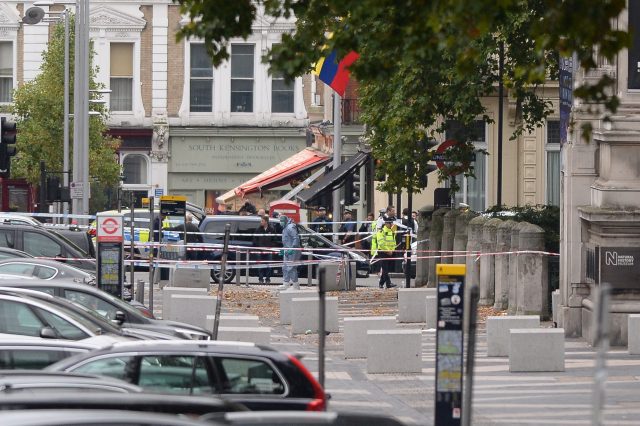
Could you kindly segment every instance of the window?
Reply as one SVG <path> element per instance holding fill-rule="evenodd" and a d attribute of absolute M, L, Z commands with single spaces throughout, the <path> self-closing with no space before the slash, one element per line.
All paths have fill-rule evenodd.
<path fill-rule="evenodd" d="M 473 172 L 476 177 L 466 177 L 463 175 L 456 176 L 456 180 L 461 189 L 455 196 L 455 202 L 458 203 L 462 202 L 468 204 L 473 211 L 484 211 L 486 207 L 486 155 L 477 152 L 473 165 Z M 487 149 L 485 122 L 481 120 L 477 120 L 470 126 L 465 128 L 458 121 L 448 121 L 445 135 L 446 139 L 466 139 L 472 141 L 477 149 Z"/>
<path fill-rule="evenodd" d="M 23 236 L 24 242 L 24 251 L 36 257 L 60 257 L 63 253 L 62 247 L 52 239 L 42 234 L 26 231 Z"/>
<path fill-rule="evenodd" d="M 272 394 L 279 395 L 285 393 L 285 387 L 279 376 L 270 365 L 263 361 L 251 359 L 225 358 L 216 358 L 215 363 L 221 375 L 222 387 L 222 393 L 231 394 Z"/>
<path fill-rule="evenodd" d="M 115 378 L 123 380 L 131 381 L 132 372 L 135 367 L 135 358 L 132 356 L 113 356 L 90 361 L 78 367 L 70 369 L 69 371 L 80 373 L 96 374 Z"/>
<path fill-rule="evenodd" d="M 144 356 L 141 361 L 138 385 L 146 389 L 156 390 L 164 392 L 186 394 L 212 394 L 213 390 L 204 359 L 199 357 L 178 355 L 160 355 L 158 356 Z"/>
<path fill-rule="evenodd" d="M 145 156 L 137 154 L 128 154 L 123 161 L 123 165 L 124 183 L 128 185 L 131 184 L 147 184 L 147 162 Z"/>
<path fill-rule="evenodd" d="M 14 248 L 15 235 L 15 231 L 7 229 L 2 229 L 4 230 L 0 230 L 0 247 Z"/>
<path fill-rule="evenodd" d="M 13 42 L 4 41 L 0 43 L 0 103 L 8 103 L 12 102 L 13 92 Z"/>
<path fill-rule="evenodd" d="M 209 243 L 218 241 L 222 241 L 225 230 L 225 226 L 226 222 L 222 221 L 210 221 L 205 227 L 203 238 L 205 243 Z M 234 232 L 232 228 L 232 233 Z"/>
<path fill-rule="evenodd" d="M 231 47 L 231 112 L 253 112 L 254 56 L 254 45 L 233 44 Z"/>
<path fill-rule="evenodd" d="M 62 339 L 79 340 L 89 337 L 89 335 L 75 325 L 60 316 L 36 307 L 34 308 L 43 319 L 47 322 L 50 327 L 54 328 Z"/>
<path fill-rule="evenodd" d="M 546 152 L 546 203 L 551 205 L 560 206 L 560 172 L 561 168 L 560 159 L 560 130 L 559 121 L 547 121 L 545 150 Z"/>
<path fill-rule="evenodd" d="M 38 318 L 28 305 L 6 300 L 0 300 L 0 333 L 12 334 L 39 337 L 40 331 L 44 325 Z"/>
<path fill-rule="evenodd" d="M 14 263 L 8 263 L 0 265 L 0 274 L 18 275 L 27 276 L 33 276 L 35 273 L 35 269 L 36 265 L 32 264 Z"/>
<path fill-rule="evenodd" d="M 110 43 L 110 87 L 111 91 L 110 100 L 110 107 L 112 111 L 132 111 L 133 87 L 133 43 Z"/>
<path fill-rule="evenodd" d="M 69 350 L 65 349 L 35 347 L 31 349 L 24 348 L 6 349 L 0 349 L 0 369 L 19 369 L 40 370 L 54 363 L 70 356 L 76 353 L 84 352 L 85 351 Z"/>
<path fill-rule="evenodd" d="M 272 104 L 271 109 L 273 113 L 290 113 L 294 112 L 294 82 L 286 83 L 281 73 L 274 73 L 272 77 Z"/>
<path fill-rule="evenodd" d="M 192 43 L 190 46 L 190 112 L 212 112 L 213 88 L 213 69 L 211 59 L 207 52 L 204 44 L 198 43 Z"/>
<path fill-rule="evenodd" d="M 108 303 L 102 299 L 90 294 L 80 291 L 64 289 L 64 298 L 70 300 L 88 308 L 98 313 L 109 320 L 115 320 L 116 315 L 115 315 L 118 310 L 116 306 Z"/>

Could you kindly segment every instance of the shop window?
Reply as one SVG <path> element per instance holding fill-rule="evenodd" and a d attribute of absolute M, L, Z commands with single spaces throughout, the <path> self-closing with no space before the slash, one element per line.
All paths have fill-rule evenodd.
<path fill-rule="evenodd" d="M 111 91 L 110 100 L 110 107 L 112 111 L 132 111 L 133 95 L 133 43 L 110 43 L 110 87 Z"/>

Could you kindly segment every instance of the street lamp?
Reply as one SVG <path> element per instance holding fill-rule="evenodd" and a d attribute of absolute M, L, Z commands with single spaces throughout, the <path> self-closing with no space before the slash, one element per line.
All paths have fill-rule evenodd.
<path fill-rule="evenodd" d="M 63 187 L 69 188 L 69 10 L 65 7 L 64 11 L 60 13 L 49 12 L 50 15 L 54 14 L 61 15 L 64 21 L 64 99 L 63 146 Z M 38 6 L 50 6 L 54 2 L 36 2 L 33 7 L 29 8 L 26 12 L 22 22 L 32 25 L 36 24 L 42 20 L 45 16 L 45 11 Z M 64 201 L 63 206 L 64 222 L 67 220 L 66 216 L 69 212 L 69 207 L 68 202 Z"/>

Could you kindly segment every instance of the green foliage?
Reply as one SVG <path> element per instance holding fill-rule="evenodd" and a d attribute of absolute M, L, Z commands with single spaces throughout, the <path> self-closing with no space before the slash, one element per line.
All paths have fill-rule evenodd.
<path fill-rule="evenodd" d="M 514 214 L 505 218 L 519 222 L 528 222 L 539 226 L 545 230 L 545 250 L 549 252 L 559 253 L 560 229 L 560 211 L 559 207 L 551 205 L 540 205 L 532 206 L 528 205 L 523 207 L 494 206 L 486 210 L 487 213 L 491 213 L 492 217 L 505 217 L 504 212 L 510 212 Z"/>
<path fill-rule="evenodd" d="M 625 0 L 601 0 L 585 3 L 581 0 L 552 1 L 548 0 L 326 0 L 235 0 L 176 0 L 191 21 L 180 30 L 180 37 L 198 37 L 204 39 L 215 65 L 228 58 L 227 45 L 230 38 L 248 36 L 257 13 L 268 17 L 296 15 L 296 32 L 283 35 L 283 42 L 268 52 L 265 60 L 289 79 L 310 72 L 317 61 L 334 48 L 340 55 L 355 49 L 361 56 L 351 69 L 360 84 L 360 105 L 375 158 L 382 160 L 381 171 L 389 176 L 381 189 L 411 188 L 420 191 L 418 176 L 430 160 L 430 154 L 419 149 L 417 142 L 444 130 L 443 120 L 455 120 L 469 126 L 478 116 L 490 123 L 481 99 L 497 95 L 499 46 L 504 44 L 504 71 L 503 82 L 517 105 L 517 126 L 513 138 L 540 125 L 552 111 L 550 102 L 542 97 L 540 89 L 548 79 L 558 77 L 558 54 L 568 56 L 575 52 L 581 67 L 588 71 L 596 67 L 595 52 L 612 61 L 618 51 L 630 45 L 629 33 L 617 30 L 615 19 L 625 7 Z M 618 105 L 612 81 L 607 75 L 587 81 L 575 91 L 575 96 L 602 106 L 611 114 Z M 448 179 L 446 171 L 439 171 L 439 180 Z M 414 164 L 407 173 L 407 164 Z"/>
<path fill-rule="evenodd" d="M 63 167 L 64 82 L 64 25 L 57 24 L 47 50 L 43 54 L 43 60 L 40 74 L 34 79 L 22 85 L 15 91 L 12 112 L 15 116 L 18 130 L 17 141 L 18 152 L 12 163 L 12 177 L 23 177 L 33 184 L 39 184 L 39 164 L 41 159 L 45 159 L 47 169 L 53 171 L 62 171 Z M 89 122 L 89 165 L 90 175 L 107 185 L 115 184 L 119 178 L 120 168 L 115 154 L 120 142 L 106 134 L 107 128 L 106 122 L 107 112 L 103 104 L 92 104 L 92 109 L 102 114 L 90 116 Z M 70 113 L 73 113 L 73 92 L 74 24 L 70 23 Z M 99 89 L 104 87 L 95 82 L 96 69 L 91 66 L 90 77 L 90 89 Z M 73 146 L 73 120 L 70 124 L 70 165 Z M 92 99 L 98 95 L 91 94 Z"/>

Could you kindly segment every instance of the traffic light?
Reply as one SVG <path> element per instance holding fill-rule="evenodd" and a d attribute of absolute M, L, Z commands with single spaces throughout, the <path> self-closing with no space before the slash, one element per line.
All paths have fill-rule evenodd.
<path fill-rule="evenodd" d="M 361 167 L 359 167 L 352 173 L 348 174 L 345 180 L 345 205 L 352 205 L 357 203 L 360 199 L 360 175 Z"/>
<path fill-rule="evenodd" d="M 15 142 L 16 144 L 16 123 L 7 119 L 2 116 L 0 123 L 0 177 L 7 178 L 10 176 L 10 171 L 11 157 L 15 156 L 16 152 Z"/>

